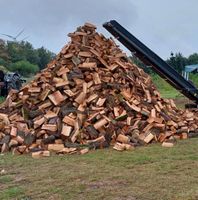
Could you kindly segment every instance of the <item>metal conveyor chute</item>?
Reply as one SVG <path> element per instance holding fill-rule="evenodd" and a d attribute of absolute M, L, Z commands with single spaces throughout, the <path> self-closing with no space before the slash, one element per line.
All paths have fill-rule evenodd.
<path fill-rule="evenodd" d="M 127 48 L 132 52 L 135 52 L 135 55 L 147 65 L 151 65 L 156 72 L 164 79 L 170 83 L 170 84 L 184 95 L 197 104 L 198 104 L 198 90 L 193 84 L 189 82 L 185 79 L 175 70 L 168 64 L 156 54 L 146 46 L 130 33 L 116 21 L 112 20 L 102 25 L 106 29 L 117 39 Z"/>

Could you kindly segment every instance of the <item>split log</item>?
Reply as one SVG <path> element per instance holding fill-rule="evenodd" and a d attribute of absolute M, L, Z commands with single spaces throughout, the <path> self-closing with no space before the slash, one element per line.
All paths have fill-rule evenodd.
<path fill-rule="evenodd" d="M 120 134 L 119 134 L 116 140 L 119 142 L 123 143 L 127 143 L 126 144 L 130 142 L 130 138 L 124 135 Z"/>
<path fill-rule="evenodd" d="M 96 139 L 99 135 L 99 132 L 91 125 L 90 125 L 86 127 L 86 130 L 92 139 Z"/>
<path fill-rule="evenodd" d="M 57 125 L 55 124 L 43 124 L 41 128 L 41 129 L 50 131 L 54 132 L 57 131 Z"/>
<path fill-rule="evenodd" d="M 173 147 L 175 145 L 173 144 L 174 143 L 164 142 L 162 144 L 163 147 Z"/>
<path fill-rule="evenodd" d="M 62 149 L 56 153 L 60 154 L 72 154 L 77 153 L 77 148 L 64 148 Z"/>
<path fill-rule="evenodd" d="M 86 148 L 81 150 L 80 151 L 81 156 L 83 154 L 85 154 L 89 152 L 89 148 Z"/>
<path fill-rule="evenodd" d="M 62 121 L 67 124 L 71 126 L 74 126 L 75 124 L 75 120 L 68 116 L 65 116 Z"/>
<path fill-rule="evenodd" d="M 67 125 L 63 125 L 61 133 L 61 135 L 68 137 L 69 137 L 72 131 L 72 127 Z"/>
<path fill-rule="evenodd" d="M 151 133 L 150 133 L 144 138 L 144 142 L 147 143 L 151 142 L 152 139 L 153 141 L 154 135 Z"/>
<path fill-rule="evenodd" d="M 32 158 L 38 158 L 45 157 L 49 157 L 50 156 L 50 152 L 48 151 L 40 151 L 36 152 L 33 152 L 32 154 Z"/>
<path fill-rule="evenodd" d="M 57 90 L 57 91 L 52 94 L 48 95 L 49 99 L 55 104 L 53 105 L 57 105 L 55 106 L 59 105 L 63 100 L 64 102 L 65 98 L 60 92 L 60 91 Z"/>
<path fill-rule="evenodd" d="M 108 122 L 109 121 L 104 118 L 101 119 L 94 124 L 94 127 L 96 130 L 102 127 L 108 123 Z"/>
<path fill-rule="evenodd" d="M 48 146 L 48 150 L 51 151 L 58 152 L 64 149 L 64 145 L 62 144 L 49 144 Z"/>
<path fill-rule="evenodd" d="M 118 151 L 131 150 L 135 149 L 134 148 L 133 146 L 129 144 L 125 144 L 117 142 L 114 146 L 113 149 L 117 150 Z"/>

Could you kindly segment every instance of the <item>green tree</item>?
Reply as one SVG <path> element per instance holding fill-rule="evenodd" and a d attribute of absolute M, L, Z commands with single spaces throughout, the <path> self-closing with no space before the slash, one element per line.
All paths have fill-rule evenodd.
<path fill-rule="evenodd" d="M 188 61 L 186 57 L 183 56 L 180 52 L 175 54 L 171 52 L 171 56 L 170 57 L 167 61 L 167 63 L 173 67 L 174 69 L 180 73 L 181 73 L 184 68 L 185 65 L 187 65 Z"/>
<path fill-rule="evenodd" d="M 11 58 L 11 62 L 14 63 L 18 61 L 25 60 L 26 60 L 33 64 L 38 64 L 39 61 L 39 57 L 36 50 L 33 47 L 31 43 L 22 41 L 21 42 L 9 41 L 8 40 L 7 45 L 8 52 Z"/>
<path fill-rule="evenodd" d="M 0 61 L 1 65 L 5 65 L 9 60 L 9 54 L 8 54 L 6 42 L 4 40 L 0 39 Z"/>
<path fill-rule="evenodd" d="M 22 50 L 20 46 L 17 42 L 9 41 L 7 43 L 8 55 L 9 53 L 11 63 L 14 63 L 21 60 L 25 60 L 25 55 L 24 55 Z"/>
<path fill-rule="evenodd" d="M 7 44 L 8 53 L 9 53 L 11 59 L 11 63 L 14 63 L 22 60 L 26 60 L 31 63 L 39 66 L 39 69 L 43 69 L 55 56 L 55 54 L 48 50 L 43 47 L 36 49 L 34 49 L 31 43 L 22 41 L 22 42 L 9 41 Z"/>
<path fill-rule="evenodd" d="M 194 53 L 188 57 L 188 63 L 189 65 L 198 64 L 198 53 Z"/>
<path fill-rule="evenodd" d="M 39 60 L 38 65 L 40 69 L 43 69 L 55 56 L 55 54 L 48 50 L 43 47 L 39 48 L 38 47 L 37 51 L 39 58 Z"/>
<path fill-rule="evenodd" d="M 5 66 L 6 65 L 6 61 L 2 58 L 0 56 L 0 66 Z"/>
<path fill-rule="evenodd" d="M 33 74 L 34 74 L 39 71 L 39 67 L 36 65 L 30 63 L 30 62 L 23 60 L 21 61 L 20 61 L 13 63 L 8 67 L 10 71 L 17 72 L 19 73 L 23 76 L 27 77 L 32 75 Z"/>
<path fill-rule="evenodd" d="M 23 54 L 25 55 L 25 59 L 31 63 L 34 64 L 38 65 L 39 63 L 39 59 L 40 61 L 39 54 L 38 56 L 37 50 L 34 49 L 31 43 L 22 41 L 20 44 L 20 45 L 23 50 Z"/>

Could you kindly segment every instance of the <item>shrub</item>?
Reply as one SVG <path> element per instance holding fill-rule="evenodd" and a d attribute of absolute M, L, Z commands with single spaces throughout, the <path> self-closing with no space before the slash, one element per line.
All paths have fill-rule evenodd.
<path fill-rule="evenodd" d="M 6 61 L 2 58 L 0 58 L 0 65 L 5 66 L 6 65 Z"/>
<path fill-rule="evenodd" d="M 23 60 L 21 61 L 19 61 L 14 63 L 9 66 L 9 70 L 13 72 L 17 72 L 21 74 L 23 76 L 27 77 L 33 74 L 34 74 L 39 71 L 39 67 L 36 65 L 30 63 L 30 62 Z"/>
<path fill-rule="evenodd" d="M 0 70 L 4 72 L 4 73 L 8 72 L 8 69 L 5 67 L 1 65 L 0 66 Z"/>

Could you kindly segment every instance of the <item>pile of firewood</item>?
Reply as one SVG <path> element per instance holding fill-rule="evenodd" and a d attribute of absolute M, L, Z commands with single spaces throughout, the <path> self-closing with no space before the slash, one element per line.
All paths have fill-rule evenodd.
<path fill-rule="evenodd" d="M 178 138 L 185 139 L 191 132 L 195 132 L 198 128 L 198 118 L 192 112 L 178 110 L 172 100 L 162 99 L 152 82 L 151 77 L 129 60 L 125 54 L 116 45 L 112 39 L 106 39 L 102 34 L 98 34 L 94 25 L 87 23 L 84 26 L 77 28 L 76 32 L 68 34 L 72 41 L 63 48 L 54 61 L 48 64 L 46 68 L 36 75 L 35 79 L 23 87 L 19 92 L 15 91 L 11 91 L 6 100 L 0 107 L 0 152 L 12 151 L 16 154 L 20 154 L 31 152 L 34 157 L 49 156 L 51 151 L 62 154 L 87 153 L 89 149 L 104 148 L 114 144 L 114 149 L 121 150 L 134 148 L 135 146 L 142 145 L 153 142 L 165 142 Z"/>

